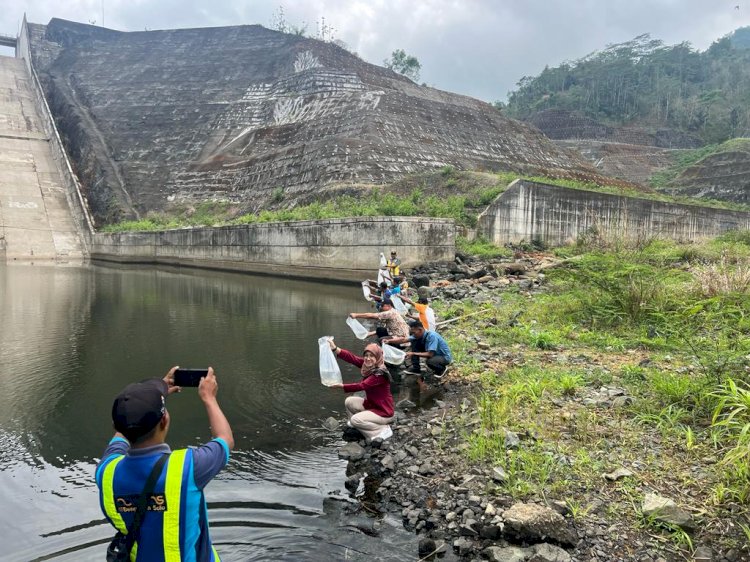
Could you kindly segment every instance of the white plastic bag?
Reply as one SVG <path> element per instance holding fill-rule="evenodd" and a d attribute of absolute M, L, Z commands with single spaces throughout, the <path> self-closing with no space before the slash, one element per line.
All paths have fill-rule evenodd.
<path fill-rule="evenodd" d="M 364 296 L 365 299 L 370 302 L 373 301 L 369 284 L 367 281 L 363 281 L 362 284 L 362 288 Z"/>
<path fill-rule="evenodd" d="M 401 314 L 405 314 L 408 312 L 408 308 L 398 295 L 391 295 L 390 299 L 393 303 L 394 309 Z"/>
<path fill-rule="evenodd" d="M 405 359 L 405 352 L 402 350 L 383 342 L 382 346 L 384 357 L 384 361 L 389 364 L 395 365 L 399 365 L 403 363 Z"/>
<path fill-rule="evenodd" d="M 369 332 L 356 318 L 347 317 L 346 322 L 351 329 L 354 334 L 358 339 L 362 340 L 366 339 Z"/>
<path fill-rule="evenodd" d="M 387 260 L 384 254 L 384 253 L 381 252 L 380 255 L 380 268 L 386 268 L 387 266 Z"/>
<path fill-rule="evenodd" d="M 325 336 L 318 339 L 319 347 L 319 362 L 320 376 L 322 384 L 326 386 L 330 386 L 342 383 L 342 375 L 334 354 L 330 347 L 328 342 L 331 336 Z"/>
<path fill-rule="evenodd" d="M 378 277 L 377 282 L 379 287 L 382 282 L 386 282 L 388 286 L 392 286 L 392 277 L 387 269 L 380 269 L 378 272 Z"/>

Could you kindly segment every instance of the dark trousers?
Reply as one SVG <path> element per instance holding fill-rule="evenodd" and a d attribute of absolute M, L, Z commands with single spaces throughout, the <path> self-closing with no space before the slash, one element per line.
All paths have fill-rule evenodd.
<path fill-rule="evenodd" d="M 385 327 L 376 327 L 376 336 L 381 343 L 384 338 L 389 338 L 390 335 Z M 398 349 L 404 349 L 404 344 L 389 344 Z"/>
<path fill-rule="evenodd" d="M 442 375 L 442 374 L 449 363 L 445 356 L 434 355 L 426 360 L 427 367 L 431 370 L 438 376 Z M 422 352 L 426 351 L 424 341 L 424 339 L 420 340 L 414 340 L 411 344 L 411 350 L 417 352 Z M 420 372 L 420 357 L 413 355 L 411 358 L 412 364 L 411 371 L 416 372 Z"/>

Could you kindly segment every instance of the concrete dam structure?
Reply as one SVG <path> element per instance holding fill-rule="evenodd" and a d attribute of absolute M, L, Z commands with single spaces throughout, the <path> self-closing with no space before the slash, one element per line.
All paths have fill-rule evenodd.
<path fill-rule="evenodd" d="M 390 182 L 409 173 L 450 165 L 463 169 L 498 170 L 595 180 L 601 178 L 589 164 L 554 145 L 535 129 L 506 117 L 484 102 L 417 84 L 389 70 L 368 63 L 334 44 L 253 26 L 126 32 L 54 19 L 47 25 L 27 24 L 30 55 L 98 226 L 182 203 L 189 204 L 209 200 L 229 201 L 250 212 L 265 207 L 277 193 L 289 206 L 320 197 L 334 186 L 359 187 Z"/>
<path fill-rule="evenodd" d="M 479 216 L 477 233 L 498 245 L 537 241 L 550 245 L 562 245 L 574 242 L 581 236 L 599 236 L 606 240 L 628 242 L 660 237 L 689 242 L 717 236 L 731 230 L 750 229 L 750 213 L 701 206 L 668 203 L 656 200 L 575 189 L 523 180 L 516 180 Z"/>
<path fill-rule="evenodd" d="M 0 55 L 0 262 L 26 262 L 49 261 L 80 263 L 84 258 L 84 242 L 71 214 L 66 189 L 56 163 L 48 134 L 38 113 L 32 84 L 22 60 Z"/>
<path fill-rule="evenodd" d="M 455 250 L 455 226 L 452 220 L 405 217 L 370 217 L 117 234 L 98 233 L 93 225 L 167 209 L 174 204 L 227 200 L 247 210 L 262 208 L 278 189 L 289 204 L 307 201 L 341 185 L 363 189 L 417 171 L 449 164 L 470 169 L 501 169 L 602 181 L 591 166 L 560 149 L 534 129 L 507 118 L 483 102 L 417 85 L 403 77 L 365 62 L 335 45 L 270 31 L 259 26 L 128 33 L 53 19 L 48 26 L 24 23 L 16 45 L 17 59 L 0 58 L 0 102 L 0 262 L 22 259 L 95 259 L 120 262 L 183 265 L 301 277 L 356 279 L 371 275 L 379 253 L 396 249 L 407 267 L 427 261 L 452 261 Z M 691 240 L 750 225 L 747 214 L 521 182 L 511 185 L 480 217 L 478 232 L 498 244 L 539 239 L 549 244 L 565 244 L 594 229 L 627 237 L 660 236 Z"/>

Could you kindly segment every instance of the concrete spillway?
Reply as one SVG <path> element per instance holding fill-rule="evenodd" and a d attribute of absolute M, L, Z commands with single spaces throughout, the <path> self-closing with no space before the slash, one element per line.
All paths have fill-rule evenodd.
<path fill-rule="evenodd" d="M 50 150 L 49 141 L 42 128 L 33 99 L 28 73 L 22 59 L 0 56 L 0 262 L 50 260 L 80 262 L 84 257 L 83 247 L 72 217 L 61 179 Z"/>

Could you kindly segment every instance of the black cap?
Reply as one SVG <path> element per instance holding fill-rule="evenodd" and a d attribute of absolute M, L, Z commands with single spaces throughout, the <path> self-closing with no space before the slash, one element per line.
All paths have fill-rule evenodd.
<path fill-rule="evenodd" d="M 164 415 L 165 411 L 165 399 L 168 393 L 168 385 L 163 379 L 149 379 L 141 382 L 129 384 L 115 399 L 112 408 L 112 417 L 115 429 L 124 435 L 128 440 L 133 441 L 145 435 L 155 428 Z"/>
<path fill-rule="evenodd" d="M 411 328 L 419 328 L 424 329 L 423 325 L 420 320 L 415 319 L 408 322 L 408 326 Z"/>

